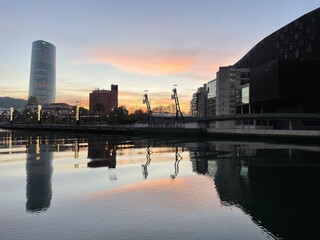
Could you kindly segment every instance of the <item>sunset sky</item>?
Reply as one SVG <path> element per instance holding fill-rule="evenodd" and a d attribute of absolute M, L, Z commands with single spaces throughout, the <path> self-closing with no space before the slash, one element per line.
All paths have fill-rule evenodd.
<path fill-rule="evenodd" d="M 205 83 L 215 78 L 219 66 L 232 65 L 262 39 L 295 19 L 320 6 L 319 0 L 271 0 L 267 1 L 251 0 L 94 0 L 57 0 L 53 1 L 35 0 L 0 0 L 0 30 L 1 34 L 0 47 L 0 97 L 6 96 L 27 99 L 28 95 L 31 52 L 32 41 L 45 40 L 55 45 L 57 49 L 57 102 L 66 102 L 72 105 L 79 99 L 84 107 L 88 106 L 89 93 L 95 88 L 110 89 L 110 84 L 117 84 L 119 88 L 119 104 L 125 106 L 130 110 L 145 108 L 142 101 L 144 90 L 148 90 L 152 106 L 173 104 L 170 98 L 173 84 L 176 84 L 183 112 L 188 112 L 192 94 Z"/>

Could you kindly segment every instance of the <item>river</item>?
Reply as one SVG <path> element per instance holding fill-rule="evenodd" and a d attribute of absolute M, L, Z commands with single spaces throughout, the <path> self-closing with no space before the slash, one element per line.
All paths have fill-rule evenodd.
<path fill-rule="evenodd" d="M 64 239 L 196 239 L 247 239 L 320 239 L 320 147 L 315 144 L 299 144 L 280 142 L 242 141 L 208 138 L 155 138 L 62 133 L 54 133 L 0 130 L 0 240 L 19 239 L 37 240 Z"/>

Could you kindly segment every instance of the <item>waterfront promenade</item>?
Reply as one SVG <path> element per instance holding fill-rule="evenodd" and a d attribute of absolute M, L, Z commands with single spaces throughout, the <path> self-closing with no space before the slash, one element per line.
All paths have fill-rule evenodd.
<path fill-rule="evenodd" d="M 320 140 L 320 130 L 289 130 L 267 129 L 239 128 L 211 128 L 199 123 L 181 123 L 170 125 L 160 124 L 148 126 L 148 124 L 115 125 L 69 125 L 47 124 L 0 124 L 1 129 L 21 130 L 38 131 L 72 132 L 83 133 L 94 133 L 128 135 L 173 135 L 186 136 L 190 135 L 205 136 L 249 137 L 276 137 L 285 138 L 308 139 Z"/>

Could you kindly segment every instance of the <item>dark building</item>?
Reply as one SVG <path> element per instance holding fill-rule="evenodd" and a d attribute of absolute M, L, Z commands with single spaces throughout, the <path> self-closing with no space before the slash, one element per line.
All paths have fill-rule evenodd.
<path fill-rule="evenodd" d="M 254 113 L 320 113 L 320 107 L 319 103 L 320 97 L 320 78 L 318 72 L 320 65 L 320 7 L 306 14 L 292 22 L 265 38 L 255 46 L 242 58 L 237 63 L 232 66 L 237 69 L 242 68 L 246 68 L 250 70 L 249 89 L 249 112 Z M 239 108 L 236 113 L 240 113 Z"/>
<path fill-rule="evenodd" d="M 236 69 L 244 68 L 249 69 L 249 76 L 247 86 L 249 90 L 249 101 L 245 104 L 240 93 L 243 89 L 237 88 L 238 102 L 242 102 L 242 104 L 237 104 L 237 113 L 320 113 L 320 78 L 318 72 L 320 68 L 320 8 L 317 8 L 288 24 L 265 38 L 255 46 L 242 58 L 232 66 Z M 314 123 L 300 121 L 297 126 L 300 128 Z M 278 123 L 274 122 L 273 126 L 277 128 L 284 128 Z M 244 112 L 245 108 L 250 109 Z"/>
<path fill-rule="evenodd" d="M 275 59 L 251 70 L 250 89 L 250 103 L 256 112 L 283 113 L 319 113 L 320 109 L 319 101 L 320 103 L 320 84 L 318 70 L 320 66 L 320 61 L 303 61 L 279 59 Z"/>
<path fill-rule="evenodd" d="M 320 60 L 320 8 L 317 8 L 288 24 L 265 38 L 256 45 L 242 58 L 233 66 L 237 68 L 250 68 L 255 67 L 275 59 L 283 59 L 316 60 L 316 59 Z"/>
<path fill-rule="evenodd" d="M 100 114 L 109 114 L 112 110 L 113 108 L 117 108 L 118 106 L 118 85 L 111 85 L 111 91 L 107 90 L 100 90 L 98 89 L 93 91 L 89 96 L 89 109 L 90 113 L 97 114 L 100 112 Z"/>
<path fill-rule="evenodd" d="M 32 42 L 32 51 L 31 64 L 30 75 L 29 92 L 29 96 L 30 102 L 35 103 L 43 104 L 48 103 L 54 103 L 56 96 L 56 47 L 52 44 L 48 42 L 41 40 Z"/>
<path fill-rule="evenodd" d="M 206 116 L 219 115 L 247 114 L 264 113 L 320 113 L 320 77 L 317 70 L 320 69 L 320 8 L 317 8 L 288 24 L 265 38 L 257 44 L 237 62 L 233 65 L 221 67 L 217 73 L 217 77 L 214 88 L 216 93 L 212 98 L 210 92 L 210 87 L 208 87 L 207 101 L 203 101 L 201 106 Z M 246 120 L 244 121 L 231 121 L 217 122 L 215 128 L 251 127 L 249 128 L 287 129 L 291 128 L 285 120 L 257 121 Z M 294 129 L 318 129 L 320 124 L 316 121 L 304 120 L 295 120 L 293 124 Z M 193 96 L 191 103 L 191 109 L 193 113 L 198 113 L 199 106 L 198 97 L 198 91 Z"/>

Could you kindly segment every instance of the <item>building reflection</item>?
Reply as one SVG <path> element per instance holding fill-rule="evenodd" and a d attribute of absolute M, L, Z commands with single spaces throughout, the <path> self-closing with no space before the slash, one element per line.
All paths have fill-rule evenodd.
<path fill-rule="evenodd" d="M 103 167 L 107 167 L 111 169 L 115 169 L 116 167 L 116 143 L 111 139 L 106 138 L 108 137 L 102 136 L 90 136 L 88 139 L 88 158 L 91 160 L 87 163 L 87 167 L 92 168 Z"/>
<path fill-rule="evenodd" d="M 318 184 L 320 181 L 320 152 L 301 150 L 303 149 L 273 149 L 269 147 L 256 150 L 251 150 L 247 146 L 243 146 L 235 144 L 217 143 L 212 143 L 205 146 L 199 146 L 200 151 L 195 148 L 191 153 L 191 160 L 193 164 L 194 171 L 203 174 L 207 171 L 210 176 L 214 179 L 215 184 L 221 203 L 227 206 L 236 206 L 241 208 L 246 214 L 250 215 L 253 221 L 263 229 L 265 229 L 275 237 L 283 239 L 318 239 L 320 236 L 320 231 L 319 227 L 320 223 L 320 194 L 318 190 Z"/>
<path fill-rule="evenodd" d="M 34 141 L 27 145 L 26 177 L 26 195 L 27 199 L 26 206 L 26 212 L 37 212 L 46 211 L 50 206 L 51 201 L 52 197 L 52 178 L 53 168 L 52 163 L 53 157 L 53 153 L 46 144 L 41 144 L 43 140 L 39 135 Z"/>

